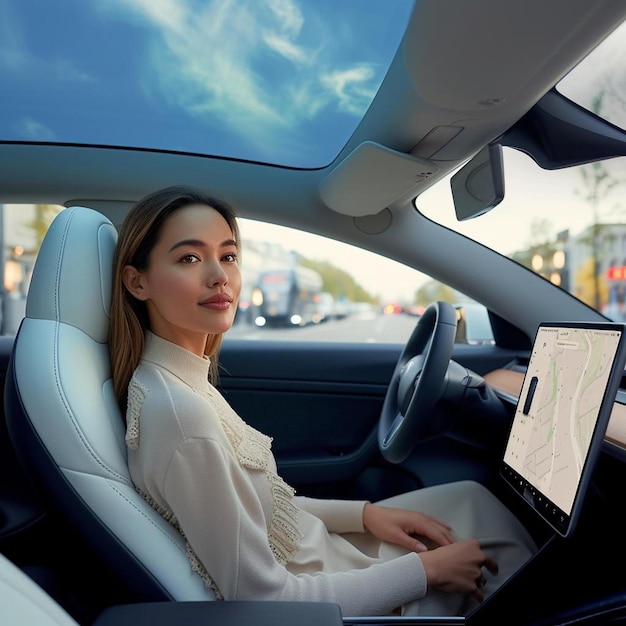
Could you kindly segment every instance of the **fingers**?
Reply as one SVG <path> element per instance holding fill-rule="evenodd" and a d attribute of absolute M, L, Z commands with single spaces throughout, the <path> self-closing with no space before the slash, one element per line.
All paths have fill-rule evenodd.
<path fill-rule="evenodd" d="M 427 549 L 431 550 L 441 546 L 449 545 L 456 542 L 457 540 L 452 531 L 445 527 L 435 527 L 433 528 L 425 528 L 423 533 L 413 532 L 410 536 L 418 541 L 420 548 L 414 551 L 421 552 Z"/>
<path fill-rule="evenodd" d="M 484 594 L 482 588 L 486 585 L 487 581 L 482 571 L 476 582 L 476 588 L 471 594 L 476 601 L 480 603 L 484 600 Z M 483 567 L 486 567 L 489 572 L 495 576 L 498 572 L 498 567 L 496 562 L 492 558 L 487 557 L 483 563 Z"/>
<path fill-rule="evenodd" d="M 424 552 L 437 546 L 429 538 L 423 535 L 418 535 L 408 534 L 400 528 L 395 532 L 387 540 L 403 547 L 410 551 L 418 553 Z"/>
<path fill-rule="evenodd" d="M 484 599 L 484 594 L 482 590 L 487 581 L 482 573 L 476 581 L 476 586 L 475 590 L 471 593 L 472 597 L 478 602 L 481 603 Z"/>
<path fill-rule="evenodd" d="M 471 595 L 478 603 L 482 603 L 484 599 L 484 595 L 481 590 L 477 588 L 474 592 L 471 593 Z"/>
<path fill-rule="evenodd" d="M 429 536 L 440 545 L 447 545 L 455 542 L 456 540 L 454 533 L 450 527 L 445 526 L 437 524 L 435 524 L 429 528 Z"/>
<path fill-rule="evenodd" d="M 428 546 L 424 543 L 421 541 L 417 540 L 414 545 L 411 549 L 411 551 L 418 553 L 424 552 L 429 550 Z"/>
<path fill-rule="evenodd" d="M 483 565 L 491 574 L 496 575 L 498 572 L 498 566 L 496 562 L 491 558 L 487 557 Z"/>
<path fill-rule="evenodd" d="M 363 510 L 363 525 L 366 530 L 382 540 L 397 544 L 414 551 L 419 552 L 441 545 L 448 545 L 455 540 L 451 527 L 441 520 L 432 516 L 419 512 L 366 503 Z"/>
<path fill-rule="evenodd" d="M 449 537 L 453 537 L 453 531 L 452 527 L 443 521 L 437 518 L 427 515 L 423 515 L 424 519 L 428 522 L 435 528 L 443 535 Z"/>
<path fill-rule="evenodd" d="M 438 547 L 448 545 L 456 541 L 455 537 L 450 533 L 446 531 L 435 531 L 428 534 L 429 535 L 421 534 L 411 534 L 410 536 L 415 543 L 412 549 L 416 552 L 423 552 L 427 550 L 432 550 Z"/>

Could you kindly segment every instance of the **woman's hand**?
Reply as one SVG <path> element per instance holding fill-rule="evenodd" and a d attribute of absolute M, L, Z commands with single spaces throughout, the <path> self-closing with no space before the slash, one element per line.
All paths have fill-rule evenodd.
<path fill-rule="evenodd" d="M 498 571 L 497 564 L 483 552 L 477 540 L 471 539 L 457 542 L 419 554 L 427 575 L 427 583 L 429 588 L 437 588 L 446 592 L 453 592 L 470 593 L 478 602 L 482 602 L 483 598 L 482 587 L 486 584 L 482 569 L 484 567 L 491 573 L 495 575 Z"/>
<path fill-rule="evenodd" d="M 433 547 L 440 546 L 446 546 L 456 541 L 451 527 L 439 519 L 423 513 L 402 509 L 393 508 L 367 503 L 364 508 L 363 515 L 363 521 L 365 529 L 381 540 L 401 546 L 412 552 L 423 552 L 429 549 L 425 541 Z"/>
<path fill-rule="evenodd" d="M 457 540 L 450 526 L 435 517 L 419 512 L 385 507 L 369 503 L 364 506 L 363 519 L 365 528 L 379 539 L 402 546 L 411 551 L 419 553 L 426 573 L 428 588 L 437 588 L 446 592 L 470 593 L 480 603 L 483 599 L 483 593 L 481 589 L 485 582 L 482 567 L 495 575 L 498 571 L 497 563 L 483 552 L 478 541 L 474 539 Z M 430 550 L 426 543 L 431 544 Z"/>

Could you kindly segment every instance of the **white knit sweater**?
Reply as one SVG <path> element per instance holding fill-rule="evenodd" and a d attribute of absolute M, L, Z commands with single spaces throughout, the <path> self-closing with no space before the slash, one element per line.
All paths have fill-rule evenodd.
<path fill-rule="evenodd" d="M 259 600 L 326 601 L 339 603 L 344 615 L 381 615 L 426 594 L 426 576 L 419 556 L 413 553 L 387 549 L 364 530 L 362 517 L 365 502 L 315 499 L 294 496 L 293 489 L 278 476 L 270 439 L 245 423 L 208 381 L 209 361 L 148 332 L 143 357 L 129 384 L 126 439 L 129 452 L 129 468 L 136 488 L 167 519 L 179 528 L 188 542 L 191 565 L 221 598 L 228 600 Z"/>

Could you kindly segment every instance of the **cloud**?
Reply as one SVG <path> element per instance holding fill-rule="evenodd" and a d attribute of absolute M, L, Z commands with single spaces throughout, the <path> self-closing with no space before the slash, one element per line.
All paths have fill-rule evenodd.
<path fill-rule="evenodd" d="M 17 136 L 27 141 L 50 142 L 54 141 L 56 137 L 53 131 L 43 124 L 31 118 L 23 118 L 15 124 L 15 129 Z"/>
<path fill-rule="evenodd" d="M 359 117 L 364 113 L 377 87 L 373 65 L 355 62 L 348 66 L 340 56 L 347 52 L 354 57 L 355 50 L 340 50 L 342 46 L 359 38 L 338 38 L 336 28 L 333 33 L 317 28 L 325 22 L 309 11 L 323 9 L 315 3 L 309 3 L 305 12 L 295 0 L 221 0 L 206 3 L 189 0 L 117 0 L 117 7 L 122 7 L 135 18 L 139 17 L 153 28 L 149 54 L 151 79 L 143 85 L 147 93 L 167 98 L 171 106 L 182 108 L 200 119 L 216 119 L 221 126 L 260 146 L 269 141 L 276 143 L 276 131 L 295 129 L 301 124 L 325 113 L 340 112 Z M 345 69 L 335 70 L 341 64 Z"/>
<path fill-rule="evenodd" d="M 375 94 L 375 89 L 371 82 L 375 75 L 374 67 L 367 65 L 362 65 L 343 70 L 333 71 L 321 77 L 322 82 L 336 97 L 340 109 L 355 116 L 362 115 L 365 109 L 370 103 Z"/>
<path fill-rule="evenodd" d="M 28 73 L 40 75 L 45 80 L 56 80 L 64 82 L 92 82 L 93 78 L 88 73 L 83 71 L 66 57 L 54 56 L 48 57 L 38 56 L 31 51 L 26 40 L 23 36 L 23 27 L 19 19 L 11 10 L 7 3 L 2 3 L 0 7 L 0 62 L 4 68 L 15 74 L 23 75 Z"/>
<path fill-rule="evenodd" d="M 126 17 L 136 17 L 140 22 L 159 27 L 164 31 L 170 31 L 177 32 L 179 36 L 183 36 L 190 14 L 188 3 L 180 0 L 111 0 L 107 3 L 101 3 L 95 6 L 102 14 L 113 14 L 122 11 L 122 15 Z"/>
<path fill-rule="evenodd" d="M 292 0 L 268 0 L 268 7 L 273 12 L 282 28 L 285 32 L 297 36 L 300 32 L 304 23 L 304 19 L 300 10 Z"/>
<path fill-rule="evenodd" d="M 0 4 L 0 62 L 5 68 L 15 72 L 21 71 L 27 64 L 28 60 L 25 54 L 25 47 L 21 35 L 21 31 L 15 18 L 7 3 Z"/>
<path fill-rule="evenodd" d="M 78 83 L 91 83 L 95 82 L 94 77 L 89 73 L 84 71 L 71 62 L 67 58 L 61 57 L 51 59 L 47 64 L 50 72 L 51 72 L 55 79 L 65 82 Z"/>
<path fill-rule="evenodd" d="M 305 63 L 307 58 L 306 51 L 296 45 L 287 38 L 276 35 L 272 33 L 268 33 L 264 35 L 263 40 L 268 47 L 287 59 L 301 65 Z"/>
<path fill-rule="evenodd" d="M 308 57 L 306 49 L 299 45 L 296 41 L 301 32 L 304 22 L 303 14 L 292 0 L 269 0 L 267 6 L 273 19 L 267 20 L 262 37 L 265 44 L 281 56 L 299 65 L 305 64 Z"/>

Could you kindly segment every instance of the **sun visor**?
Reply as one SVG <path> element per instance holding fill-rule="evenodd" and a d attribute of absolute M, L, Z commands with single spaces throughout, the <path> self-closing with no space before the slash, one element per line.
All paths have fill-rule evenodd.
<path fill-rule="evenodd" d="M 320 184 L 320 195 L 324 203 L 335 212 L 357 217 L 377 214 L 438 171 L 438 166 L 432 161 L 396 151 L 374 142 L 364 142 L 335 167 Z"/>

